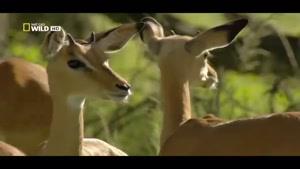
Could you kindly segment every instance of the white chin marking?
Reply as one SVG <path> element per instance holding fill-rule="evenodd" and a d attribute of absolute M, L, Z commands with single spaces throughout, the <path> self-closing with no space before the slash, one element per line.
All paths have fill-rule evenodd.
<path fill-rule="evenodd" d="M 76 109 L 83 109 L 85 101 L 85 98 L 81 96 L 69 96 L 67 101 L 68 101 L 69 106 L 73 109 L 75 110 Z"/>
<path fill-rule="evenodd" d="M 129 97 L 129 95 L 128 95 L 121 101 L 124 103 L 128 103 Z"/>
<path fill-rule="evenodd" d="M 125 103 L 129 102 L 128 101 L 129 95 L 128 95 L 124 97 L 122 97 L 112 96 L 111 98 L 115 101 Z"/>
<path fill-rule="evenodd" d="M 133 94 L 132 93 L 132 92 L 129 88 L 128 92 L 128 96 L 127 97 Z"/>
<path fill-rule="evenodd" d="M 117 94 L 108 95 L 109 98 L 115 101 L 126 103 L 128 102 L 130 95 L 132 95 L 131 89 L 130 91 L 129 89 L 125 94 L 125 92 L 121 94 L 121 92 L 119 95 Z"/>

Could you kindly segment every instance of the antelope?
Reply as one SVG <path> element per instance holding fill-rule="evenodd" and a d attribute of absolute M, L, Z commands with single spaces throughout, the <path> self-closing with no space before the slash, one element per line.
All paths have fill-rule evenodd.
<path fill-rule="evenodd" d="M 128 99 L 131 92 L 129 83 L 121 77 L 110 68 L 108 62 L 108 53 L 117 51 L 123 48 L 127 43 L 138 31 L 142 23 L 125 24 L 110 30 L 96 34 L 92 33 L 91 37 L 87 40 L 76 40 L 70 35 L 63 30 L 58 32 L 50 32 L 46 34 L 42 47 L 42 52 L 48 63 L 46 71 L 43 67 L 28 62 L 21 59 L 13 58 L 4 59 L 0 65 L 0 88 L 5 90 L 0 92 L 1 133 L 5 136 L 5 142 L 12 144 L 19 148 L 29 155 L 127 155 L 124 152 L 116 148 L 101 140 L 84 138 L 83 127 L 83 108 L 86 97 L 101 97 L 105 99 L 111 99 L 122 102 Z"/>
<path fill-rule="evenodd" d="M 149 50 L 156 59 L 160 70 L 162 105 L 164 113 L 163 120 L 163 126 L 161 136 L 161 144 L 160 155 L 172 155 L 176 156 L 181 155 L 273 155 L 300 155 L 300 112 L 291 112 L 279 113 L 251 118 L 228 121 L 216 120 L 213 124 L 206 118 L 192 118 L 190 98 L 189 83 L 197 83 L 203 87 L 215 87 L 218 81 L 217 73 L 214 69 L 208 62 L 208 55 L 209 51 L 219 48 L 223 48 L 231 44 L 240 31 L 247 25 L 248 21 L 245 19 L 236 20 L 210 29 L 193 37 L 178 35 L 164 36 L 163 26 L 153 18 L 147 17 L 142 19 L 145 25 L 140 33 L 140 37 Z"/>
<path fill-rule="evenodd" d="M 0 141 L 0 156 L 25 156 L 25 153 L 20 150 L 17 148 L 11 145 L 4 142 Z"/>

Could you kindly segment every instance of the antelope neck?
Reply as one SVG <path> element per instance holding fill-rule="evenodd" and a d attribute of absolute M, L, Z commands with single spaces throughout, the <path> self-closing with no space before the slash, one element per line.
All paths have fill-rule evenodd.
<path fill-rule="evenodd" d="M 188 80 L 179 78 L 173 75 L 172 73 L 168 72 L 167 73 L 162 70 L 161 71 L 161 91 L 163 106 L 164 115 L 163 122 L 163 128 L 161 136 L 161 147 L 165 142 L 182 123 L 191 118 L 191 108 L 190 101 L 189 84 Z"/>
<path fill-rule="evenodd" d="M 83 126 L 83 109 L 85 98 L 76 96 L 66 96 L 61 93 L 58 95 L 52 94 L 53 106 L 53 117 L 50 130 L 50 134 L 48 142 L 44 152 L 45 155 L 72 155 L 76 156 L 81 155 L 82 151 L 82 143 L 84 135 Z"/>

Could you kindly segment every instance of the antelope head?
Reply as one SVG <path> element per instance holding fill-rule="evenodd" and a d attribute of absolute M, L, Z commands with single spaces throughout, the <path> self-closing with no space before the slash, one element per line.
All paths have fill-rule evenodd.
<path fill-rule="evenodd" d="M 56 32 L 48 32 L 45 37 L 42 47 L 42 51 L 45 57 L 48 61 L 47 72 L 48 73 L 50 90 L 59 93 L 63 92 L 70 96 L 90 96 L 95 97 L 110 98 L 121 101 L 125 101 L 131 93 L 130 84 L 115 72 L 113 71 L 108 62 L 109 58 L 108 53 L 120 50 L 139 30 L 143 24 L 139 23 L 134 23 L 130 24 L 125 24 L 105 32 L 96 33 L 92 33 L 90 37 L 86 40 L 73 39 L 72 35 L 67 33 L 63 30 Z"/>
<path fill-rule="evenodd" d="M 178 35 L 174 34 L 170 36 L 165 36 L 162 25 L 153 18 L 147 17 L 141 20 L 145 24 L 140 34 L 142 40 L 157 60 L 160 70 L 170 77 L 179 78 L 182 80 L 188 80 L 192 82 L 200 82 L 200 85 L 204 87 L 214 87 L 218 81 L 218 77 L 216 71 L 209 65 L 208 61 L 209 51 L 219 48 L 227 47 L 235 38 L 240 31 L 247 25 L 248 21 L 245 19 L 241 19 L 222 25 L 215 27 L 195 36 L 196 37 Z"/>

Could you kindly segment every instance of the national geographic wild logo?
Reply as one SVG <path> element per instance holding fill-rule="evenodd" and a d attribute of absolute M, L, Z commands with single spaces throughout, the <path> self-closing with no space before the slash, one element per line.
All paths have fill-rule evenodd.
<path fill-rule="evenodd" d="M 23 31 L 26 32 L 42 32 L 55 31 L 59 31 L 61 30 L 61 26 L 48 26 L 44 23 L 23 23 Z"/>

